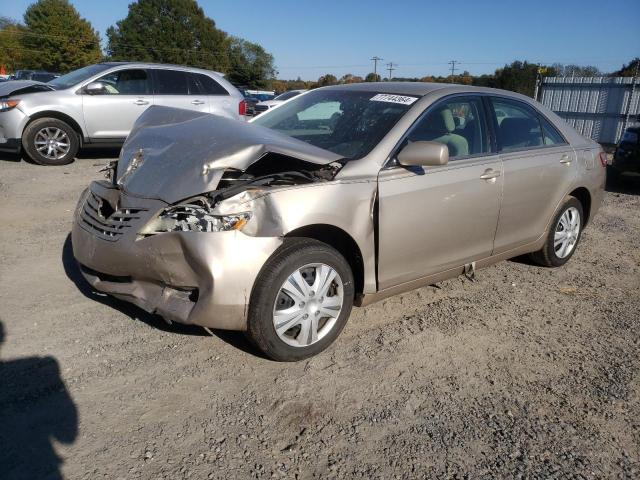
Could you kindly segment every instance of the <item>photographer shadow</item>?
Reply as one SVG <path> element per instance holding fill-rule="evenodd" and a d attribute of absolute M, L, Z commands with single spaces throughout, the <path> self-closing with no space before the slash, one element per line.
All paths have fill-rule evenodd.
<path fill-rule="evenodd" d="M 60 375 L 60 369 L 56 359 L 49 356 L 4 360 L 0 360 L 0 446 L 0 476 L 5 480 L 22 480 L 42 478 L 52 479 L 63 479 L 59 468 L 64 461 L 56 454 L 52 440 L 66 444 L 72 444 L 78 436 L 78 411 Z M 4 326 L 0 321 L 0 348 L 4 340 Z"/>

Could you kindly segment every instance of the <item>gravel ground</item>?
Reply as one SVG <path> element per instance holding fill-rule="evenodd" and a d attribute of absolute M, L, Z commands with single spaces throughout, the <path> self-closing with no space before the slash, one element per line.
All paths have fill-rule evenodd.
<path fill-rule="evenodd" d="M 216 332 L 213 337 L 196 327 L 172 326 L 125 303 L 92 293 L 81 280 L 71 258 L 69 238 L 71 215 L 78 195 L 105 162 L 97 152 L 66 167 L 44 168 L 22 162 L 0 161 L 0 321 L 5 330 L 0 357 L 0 477 L 89 479 L 323 478 L 640 478 L 640 178 L 630 178 L 608 189 L 603 208 L 585 232 L 576 255 L 563 269 L 544 269 L 516 259 L 479 272 L 476 283 L 461 278 L 418 290 L 357 310 L 334 347 L 314 359 L 294 364 L 275 363 L 258 356 L 238 333 Z"/>

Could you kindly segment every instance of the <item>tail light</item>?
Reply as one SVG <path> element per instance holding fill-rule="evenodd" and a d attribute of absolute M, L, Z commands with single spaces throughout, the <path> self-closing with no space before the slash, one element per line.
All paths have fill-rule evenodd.
<path fill-rule="evenodd" d="M 246 115 L 247 105 L 247 104 L 246 100 L 242 100 L 240 103 L 239 101 L 238 110 L 239 115 L 244 116 Z"/>
<path fill-rule="evenodd" d="M 599 157 L 602 167 L 606 167 L 608 163 L 607 156 L 607 154 L 603 151 L 602 150 L 599 154 Z"/>

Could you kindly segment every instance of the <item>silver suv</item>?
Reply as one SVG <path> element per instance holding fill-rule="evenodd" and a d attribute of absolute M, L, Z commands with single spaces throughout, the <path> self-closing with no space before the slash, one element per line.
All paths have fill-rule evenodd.
<path fill-rule="evenodd" d="M 109 146 L 122 144 L 138 117 L 153 104 L 211 113 L 235 119 L 244 119 L 246 104 L 243 95 L 217 72 L 179 66 L 142 63 L 119 63 L 111 62 L 92 65 L 71 72 L 45 84 L 28 80 L 7 82 L 0 85 L 0 150 L 19 153 L 23 149 L 32 160 L 42 165 L 60 165 L 70 163 L 80 148 L 86 144 Z"/>

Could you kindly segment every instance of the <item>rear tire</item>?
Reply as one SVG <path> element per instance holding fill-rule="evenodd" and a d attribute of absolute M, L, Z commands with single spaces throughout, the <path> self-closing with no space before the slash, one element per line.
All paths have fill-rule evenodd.
<path fill-rule="evenodd" d="M 249 308 L 247 336 L 253 344 L 271 359 L 279 361 L 297 361 L 316 355 L 328 347 L 338 336 L 348 320 L 354 300 L 354 280 L 349 264 L 339 252 L 327 244 L 312 239 L 300 238 L 285 239 L 284 243 L 263 266 L 252 291 Z"/>
<path fill-rule="evenodd" d="M 80 147 L 80 140 L 73 128 L 63 121 L 53 118 L 42 118 L 34 121 L 26 127 L 22 137 L 23 148 L 31 160 L 38 164 L 55 166 L 68 164 L 73 161 Z"/>
<path fill-rule="evenodd" d="M 578 245 L 581 235 L 584 222 L 584 215 L 582 205 L 579 200 L 574 197 L 570 196 L 559 210 L 551 224 L 546 241 L 542 249 L 531 254 L 531 258 L 538 264 L 549 267 L 558 267 L 564 265 L 573 255 Z"/>

